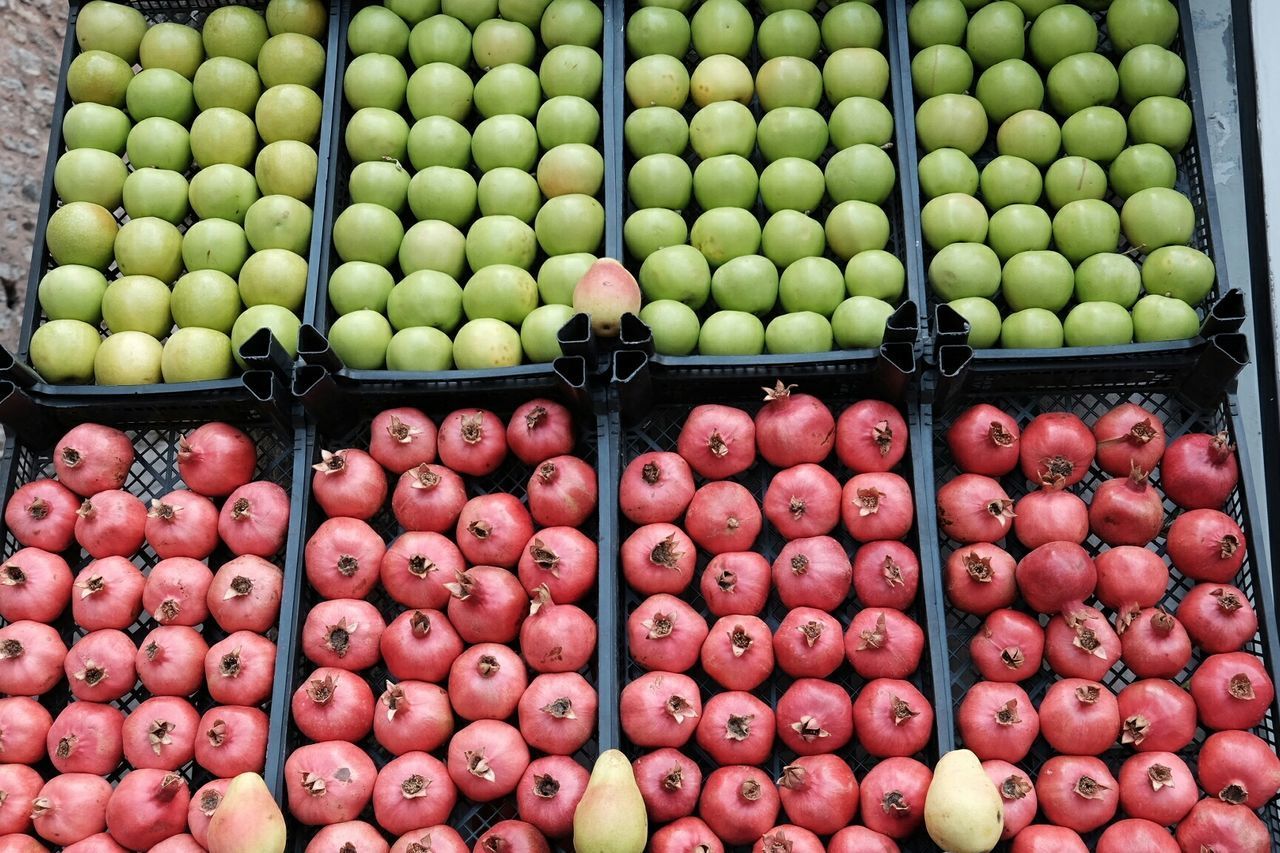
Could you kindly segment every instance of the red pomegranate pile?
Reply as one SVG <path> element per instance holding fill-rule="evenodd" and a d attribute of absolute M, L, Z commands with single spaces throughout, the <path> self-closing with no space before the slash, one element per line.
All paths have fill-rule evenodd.
<path fill-rule="evenodd" d="M 574 454 L 578 434 L 570 412 L 553 400 L 533 399 L 517 408 L 506 423 L 483 408 L 453 411 L 436 423 L 419 409 L 397 407 L 373 418 L 369 447 L 323 450 L 313 477 L 312 495 L 326 517 L 305 544 L 305 579 L 321 600 L 305 614 L 300 650 L 313 669 L 291 698 L 292 722 L 309 742 L 291 752 L 284 766 L 288 809 L 304 825 L 324 827 L 311 843 L 315 849 L 388 850 L 381 832 L 398 839 L 393 849 L 468 850 L 449 820 L 457 802 L 505 801 L 520 819 L 500 822 L 486 831 L 487 849 L 544 851 L 571 832 L 573 814 L 590 773 L 573 758 L 596 731 L 597 692 L 584 676 L 596 650 L 596 622 L 582 607 L 597 578 L 597 544 L 582 530 L 597 508 L 597 478 L 592 466 Z M 485 489 L 518 465 L 522 495 Z M 387 542 L 370 521 L 400 533 Z M 392 759 L 376 763 L 369 750 Z M 369 600 L 393 602 L 380 609 Z"/>
<path fill-rule="evenodd" d="M 1247 551 L 1246 535 L 1224 508 L 1238 484 L 1238 463 L 1227 434 L 1189 433 L 1169 442 L 1158 415 L 1130 402 L 1102 414 L 1091 427 L 1071 412 L 1044 412 L 1024 425 L 992 405 L 975 405 L 956 417 L 945 438 L 959 474 L 938 489 L 939 529 L 953 542 L 943 573 L 951 606 L 983 619 L 968 648 L 978 678 L 956 711 L 961 742 L 976 753 L 1005 800 L 1005 836 L 1017 851 L 1086 851 L 1082 835 L 1103 830 L 1095 848 L 1102 853 L 1192 850 L 1269 851 L 1268 829 L 1255 813 L 1280 791 L 1280 761 L 1271 745 L 1248 731 L 1262 722 L 1274 698 L 1274 686 L 1261 660 L 1243 649 L 1257 633 L 1258 620 L 1247 595 L 1235 584 Z M 1025 763 L 1039 738 L 1053 754 L 1031 774 Z M 1027 693 L 1048 674 L 1050 683 L 1037 708 Z"/>
<path fill-rule="evenodd" d="M 0 570 L 0 790 L 0 850 L 45 850 L 40 841 L 68 851 L 198 850 L 231 776 L 264 769 L 269 721 L 262 707 L 271 695 L 276 656 L 275 636 L 283 574 L 273 562 L 288 533 L 289 498 L 275 483 L 254 480 L 258 452 L 250 436 L 226 423 L 208 423 L 183 436 L 175 446 L 177 473 L 187 487 L 141 497 L 129 479 L 136 452 L 127 434 L 99 424 L 81 424 L 65 434 L 53 450 L 54 475 L 17 487 L 4 508 L 4 525 L 22 547 L 7 555 Z M 38 701 L 64 683 L 72 698 L 60 708 Z M 185 771 L 193 762 L 209 782 L 193 792 Z M 53 627 L 69 608 L 75 640 Z"/>
<path fill-rule="evenodd" d="M 640 674 L 622 692 L 620 709 L 623 732 L 637 752 L 636 777 L 655 832 L 651 851 L 721 850 L 738 845 L 797 851 L 824 850 L 819 836 L 831 836 L 827 851 L 889 851 L 920 827 L 931 770 L 913 757 L 924 749 L 934 730 L 934 708 L 913 682 L 924 646 L 924 632 L 911 616 L 921 575 L 917 556 L 903 540 L 914 528 L 914 505 L 910 485 L 899 472 L 907 445 L 907 425 L 897 408 L 876 400 L 859 400 L 836 417 L 825 402 L 779 383 L 756 414 L 725 405 L 700 405 L 688 412 L 674 449 L 641 453 L 627 464 L 619 485 L 620 510 L 634 527 L 622 545 L 621 565 L 627 586 L 642 599 L 627 615 L 627 649 Z M 855 742 L 879 762 L 859 781 L 843 756 Z M 777 778 L 759 768 L 778 753 L 789 759 Z M 780 679 L 789 686 L 773 702 L 762 689 Z M 785 542 L 773 554 L 764 548 L 768 528 Z M 741 483 L 766 483 L 759 497 Z M 847 682 L 863 683 L 851 696 Z"/>

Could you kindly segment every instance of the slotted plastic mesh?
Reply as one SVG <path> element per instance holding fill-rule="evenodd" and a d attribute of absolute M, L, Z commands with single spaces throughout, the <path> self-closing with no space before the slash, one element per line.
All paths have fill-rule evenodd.
<path fill-rule="evenodd" d="M 372 416 L 391 405 L 419 405 L 437 424 L 454 409 L 491 406 L 505 425 L 514 407 L 494 406 L 495 400 L 481 395 L 456 394 L 448 403 L 423 404 L 399 395 L 385 396 L 360 408 L 358 426 L 329 433 L 318 431 L 310 451 L 313 463 L 320 461 L 320 449 L 368 448 Z M 469 846 L 498 821 L 517 818 L 515 794 L 487 803 L 472 803 L 460 794 L 448 824 L 457 830 Z M 483 477 L 463 476 L 469 497 L 506 491 L 524 501 L 532 468 L 511 454 L 495 472 Z M 286 702 L 316 667 L 302 654 L 300 638 L 308 611 L 323 599 L 306 581 L 301 564 L 298 568 L 301 597 L 298 626 L 299 650 L 288 693 L 284 698 Z M 578 441 L 573 454 L 598 467 L 597 436 L 595 420 L 577 416 Z M 387 623 L 408 609 L 391 598 L 379 583 L 366 599 L 377 607 Z M 403 532 L 387 504 L 369 523 L 389 543 Z M 362 673 L 377 697 L 383 693 L 388 680 L 396 681 L 381 662 Z M 379 769 L 396 756 L 382 747 L 371 733 L 358 745 L 370 755 Z M 302 826 L 289 817 L 291 849 L 301 851 L 320 828 Z M 308 538 L 326 518 L 311 496 L 309 484 L 307 490 L 305 530 Z M 589 771 L 599 750 L 595 734 L 573 757 Z M 289 752 L 309 742 L 296 727 L 290 715 L 285 747 Z M 598 598 L 594 587 L 577 605 L 594 618 L 598 615 Z M 595 655 L 581 673 L 593 686 L 599 683 Z M 578 529 L 593 539 L 598 539 L 598 520 L 595 514 Z M 432 753 L 442 761 L 446 760 L 447 743 Z M 469 722 L 455 715 L 454 733 L 460 730 Z M 375 824 L 371 804 L 360 818 Z M 610 638 L 599 637 L 599 643 L 611 642 Z M 531 749 L 534 759 L 543 754 Z M 602 707 L 610 698 L 601 696 Z M 515 715 L 507 721 L 516 726 Z M 530 681 L 538 673 L 530 672 Z"/>
<path fill-rule="evenodd" d="M 136 457 L 123 488 L 147 502 L 184 486 L 177 470 L 177 445 L 181 437 L 209 420 L 223 420 L 246 431 L 259 450 L 255 479 L 274 482 L 289 492 L 293 480 L 294 436 L 261 417 L 220 407 L 193 406 L 184 416 L 155 409 L 120 406 L 111 418 L 112 424 L 125 431 L 134 444 Z M 51 447 L 36 448 L 11 437 L 6 454 L 7 476 L 3 483 L 6 504 L 15 489 L 36 479 L 55 476 Z M 38 699 L 55 717 L 74 700 L 65 679 Z M 152 696 L 139 681 L 118 700 L 109 703 L 126 713 Z M 74 625 L 69 608 L 54 624 L 68 648 L 86 632 Z M 158 623 L 145 612 L 125 632 L 137 646 Z M 179 769 L 194 790 L 216 777 L 191 761 Z M 227 636 L 211 617 L 196 628 L 210 647 Z M 74 576 L 92 561 L 89 555 L 74 546 L 64 554 Z M 160 560 L 147 543 L 131 561 L 146 574 Z M 203 688 L 188 699 L 200 714 L 219 705 Z M 221 542 L 206 562 L 213 571 L 235 556 Z M 22 547 L 7 528 L 3 534 L 3 554 L 7 557 Z M 124 760 L 107 778 L 115 782 L 130 769 Z M 46 779 L 58 772 L 46 761 L 35 767 Z M 285 548 L 271 560 L 278 566 L 283 565 Z M 273 627 L 265 636 L 275 642 L 277 629 Z M 259 706 L 269 714 L 270 701 Z M 61 432 L 50 437 L 54 442 L 62 436 Z M 268 743 L 268 751 L 280 745 Z"/>
<path fill-rule="evenodd" d="M 677 439 L 686 417 L 697 403 L 682 395 L 656 404 L 648 415 L 622 431 L 619 472 L 638 455 L 652 451 L 675 451 Z M 935 706 L 935 714 L 946 714 L 946 694 L 942 684 L 935 684 L 930 663 L 930 644 L 941 636 L 941 627 L 929 625 L 925 611 L 925 580 L 922 569 L 919 592 L 907 614 L 925 630 L 925 643 L 919 669 L 907 679 Z M 868 395 L 860 380 L 845 375 L 803 379 L 797 391 L 816 394 L 838 414 L 851 403 Z M 757 384 L 749 380 L 704 387 L 699 402 L 712 402 L 735 406 L 753 414 L 760 408 L 763 394 L 750 391 Z M 767 486 L 778 470 L 759 459 L 753 467 L 730 479 L 746 487 L 761 505 Z M 880 760 L 866 752 L 856 734 L 848 745 L 835 753 L 848 763 L 859 780 Z M 699 580 L 711 556 L 699 549 L 695 576 L 689 588 L 680 595 L 712 625 L 718 617 L 708 611 L 699 590 Z M 776 665 L 773 674 L 751 693 L 773 708 L 793 680 Z M 754 549 L 772 563 L 786 541 L 766 518 Z M 826 680 L 841 684 L 855 700 L 865 682 L 846 661 Z M 778 740 L 763 768 L 775 780 L 795 755 Z M 712 696 L 725 691 L 698 665 L 686 673 L 698 683 L 704 705 Z M 788 610 L 773 591 L 760 618 L 774 631 Z M 693 738 L 680 750 L 699 763 L 705 776 L 718 766 Z M 620 581 L 623 606 L 620 622 L 647 598 Z M 916 491 L 920 491 L 910 446 L 901 463 L 895 469 Z M 848 602 L 833 614 L 844 629 L 862 606 L 852 590 Z M 914 757 L 931 766 L 937 761 L 939 746 L 935 719 L 935 731 L 925 749 Z M 900 844 L 905 851 L 933 850 L 922 830 Z M 853 475 L 832 454 L 823 465 L 843 484 Z M 837 539 L 852 558 L 859 546 L 839 524 L 829 535 Z M 646 672 L 623 651 L 624 685 Z M 919 532 L 914 524 L 904 542 L 919 555 Z M 620 517 L 619 544 L 638 527 Z M 633 759 L 650 750 L 632 745 L 623 735 L 624 749 Z M 785 823 L 785 813 L 780 812 L 777 823 Z M 695 474 L 695 481 L 700 487 L 705 481 Z"/>
<path fill-rule="evenodd" d="M 1226 402 L 1209 410 L 1191 408 L 1176 395 L 1172 383 L 1162 380 L 1139 382 L 1118 389 L 1112 382 L 1092 390 L 1056 388 L 1040 391 L 1011 391 L 1008 377 L 996 388 L 983 388 L 980 380 L 936 412 L 925 406 L 926 430 L 931 422 L 936 485 L 940 486 L 960 473 L 946 445 L 945 434 L 957 417 L 970 406 L 984 401 L 1012 415 L 1022 428 L 1040 413 L 1062 411 L 1077 414 L 1088 425 L 1120 403 L 1130 402 L 1144 407 L 1165 424 L 1169 442 L 1189 432 L 1236 433 L 1235 412 Z M 951 697 L 957 708 L 971 685 L 982 680 L 970 659 L 969 644 L 984 619 L 963 612 L 946 602 L 946 627 L 951 673 Z M 1254 606 L 1271 607 L 1270 602 L 1260 601 L 1259 573 L 1268 571 L 1250 550 L 1235 581 Z M 1223 510 L 1244 528 L 1247 543 L 1262 534 L 1252 529 L 1244 498 L 1251 479 L 1249 470 L 1242 470 L 1240 487 L 1234 491 Z M 1171 613 L 1195 583 L 1171 567 L 1169 586 L 1159 606 Z M 1056 679 L 1046 660 L 1039 672 L 1021 684 L 1037 706 Z M 1056 753 L 1039 736 L 1026 759 L 1018 764 L 1034 779 L 1044 761 Z M 1121 661 L 1116 661 L 1102 681 L 1115 693 L 1138 679 Z M 1069 489 L 1088 503 L 1098 485 L 1108 477 L 1094 464 L 1083 480 Z M 1014 501 L 1034 489 L 1018 469 L 1000 481 Z M 1260 726 L 1252 731 L 1275 748 L 1279 741 L 1275 713 L 1271 708 Z M 1178 753 L 1195 773 L 1198 749 L 1210 732 L 1199 726 L 1191 743 Z M 1166 525 L 1150 548 L 1167 561 L 1165 537 L 1167 525 L 1182 511 L 1165 499 Z M 1134 750 L 1117 745 L 1101 756 L 1115 775 Z M 1273 674 L 1276 662 L 1270 659 L 1260 633 L 1243 648 L 1262 659 Z M 1260 813 L 1275 836 L 1280 838 L 1280 807 L 1273 801 Z M 1184 687 L 1204 656 L 1197 647 L 1188 666 L 1173 680 Z M 1029 551 L 1011 534 L 1002 545 L 1017 560 Z M 1083 545 L 1093 556 L 1107 548 L 1092 532 Z M 943 538 L 940 549 L 940 566 L 959 545 Z M 921 511 L 936 512 L 935 490 L 929 489 Z M 1114 625 L 1114 612 L 1091 599 L 1089 603 L 1100 608 Z M 1158 468 L 1150 480 L 1159 489 Z M 1262 630 L 1267 630 L 1267 620 L 1259 613 Z M 1047 624 L 1047 617 L 1039 616 L 1040 624 Z M 1097 832 L 1086 838 L 1096 840 Z"/>
<path fill-rule="evenodd" d="M 906 241 L 901 184 L 904 169 L 914 167 L 903 162 L 901 154 L 903 140 L 896 123 L 902 120 L 895 106 L 895 87 L 905 85 L 895 73 L 895 42 L 891 10 L 886 7 L 874 6 L 881 15 L 885 33 L 879 49 L 889 63 L 889 83 L 882 100 L 893 116 L 895 127 L 890 142 L 883 147 L 893 164 L 896 179 L 887 198 L 881 205 L 889 222 L 889 237 L 884 249 L 906 263 Z M 754 79 L 765 61 L 754 38 L 749 53 L 743 60 Z M 825 193 L 817 209 L 807 212 L 811 218 L 824 225 L 835 204 Z M 704 210 L 694 197 L 681 213 L 689 230 Z M 771 215 L 758 195 L 751 210 L 763 228 Z M 815 162 L 822 170 L 839 149 L 829 140 L 823 152 Z M 757 147 L 748 159 L 759 175 L 769 163 Z M 756 31 L 766 16 L 759 3 L 745 3 L 752 16 Z M 632 199 L 629 189 L 624 187 L 622 213 L 628 217 L 639 209 Z M 692 46 L 684 58 L 685 66 L 691 75 L 702 58 Z M 813 18 L 819 23 L 827 12 L 837 4 L 823 0 L 812 9 Z M 703 161 L 689 145 L 682 156 L 692 172 Z M 638 159 L 625 144 L 623 150 L 624 175 L 630 173 Z M 901 300 L 912 299 L 921 304 L 915 289 L 918 283 L 910 275 Z M 835 105 L 824 94 L 816 109 L 828 121 Z M 766 112 L 754 95 L 748 105 L 757 124 Z M 699 110 L 691 96 L 680 112 L 689 122 Z M 642 261 L 627 250 L 624 254 L 628 268 L 638 272 Z M 627 21 L 639 9 L 648 4 L 627 0 L 625 10 Z M 829 52 L 822 46 L 813 61 L 821 71 Z M 822 255 L 835 262 L 842 272 L 846 263 L 827 248 Z M 715 310 L 714 300 L 698 313 L 703 320 Z M 624 113 L 628 118 L 636 109 L 624 94 Z M 769 319 L 784 313 L 780 304 L 762 320 L 767 324 Z M 628 49 L 625 55 L 625 65 L 628 69 L 636 57 Z M 695 8 L 686 13 L 692 18 Z"/>

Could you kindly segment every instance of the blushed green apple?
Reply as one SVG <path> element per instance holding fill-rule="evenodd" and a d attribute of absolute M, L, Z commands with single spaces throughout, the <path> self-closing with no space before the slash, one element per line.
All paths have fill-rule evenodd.
<path fill-rule="evenodd" d="M 521 363 L 523 350 L 518 332 L 504 321 L 490 318 L 482 318 L 468 321 L 454 336 L 453 353 L 455 365 L 462 370 L 475 370 L 517 366 Z"/>
<path fill-rule="evenodd" d="M 54 260 L 60 265 L 75 264 L 106 271 L 114 259 L 113 250 L 120 229 L 113 215 L 103 207 L 87 202 L 72 202 L 60 206 L 50 215 L 46 228 L 46 245 Z"/>
<path fill-rule="evenodd" d="M 259 153 L 255 162 L 255 176 L 262 195 L 284 194 L 306 202 L 314 196 L 318 166 L 318 156 L 315 150 L 303 143 L 291 140 L 284 140 L 265 145 Z"/>

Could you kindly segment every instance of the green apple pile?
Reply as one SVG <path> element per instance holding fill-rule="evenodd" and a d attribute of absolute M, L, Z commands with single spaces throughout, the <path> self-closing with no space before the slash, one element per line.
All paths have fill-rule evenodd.
<path fill-rule="evenodd" d="M 1178 184 L 1178 158 L 1192 134 L 1192 113 L 1184 98 L 1186 64 L 1171 48 L 1179 31 L 1178 9 L 1168 0 L 1080 0 L 1079 5 L 1053 0 L 965 0 L 917 0 L 907 14 L 921 158 L 922 232 L 929 250 L 928 281 L 933 295 L 951 305 L 971 323 L 970 343 L 977 347 L 1055 348 L 1188 339 L 1199 333 L 1197 307 L 1212 292 L 1215 266 L 1207 254 L 1192 246 L 1197 214 Z"/>
<path fill-rule="evenodd" d="M 407 371 L 496 368 L 552 360 L 561 354 L 556 334 L 572 314 L 572 289 L 599 251 L 606 219 L 599 195 L 605 166 L 599 149 L 603 11 L 594 0 L 390 0 L 360 9 L 350 21 L 343 89 L 351 114 L 345 125 L 344 144 L 353 166 L 345 178 L 351 200 L 333 222 L 333 247 L 340 261 L 328 281 L 329 302 L 336 316 L 328 332 L 331 345 L 349 368 Z"/>
<path fill-rule="evenodd" d="M 640 265 L 638 277 L 646 303 L 640 315 L 654 332 L 655 348 L 663 354 L 746 355 L 878 346 L 905 281 L 902 261 L 886 250 L 891 226 L 883 206 L 896 189 L 896 166 L 886 150 L 893 140 L 893 115 L 885 102 L 891 70 L 882 48 L 885 30 L 880 12 L 861 2 L 833 4 L 821 14 L 814 0 L 765 0 L 747 5 L 737 0 L 649 0 L 633 12 L 625 25 L 628 62 L 624 83 L 631 108 L 625 122 L 625 139 L 632 161 L 626 178 L 630 212 L 623 227 L 627 251 Z"/>
<path fill-rule="evenodd" d="M 32 335 L 29 354 L 34 367 L 48 382 L 131 385 L 227 378 L 237 369 L 239 345 L 264 326 L 291 352 L 295 352 L 307 280 L 318 137 L 322 111 L 327 5 L 319 0 L 271 0 L 264 13 L 242 6 L 222 6 L 209 14 L 199 29 L 172 21 L 152 25 L 132 6 L 93 0 L 82 7 L 74 26 L 80 50 L 67 71 L 67 94 L 74 104 L 63 117 L 63 152 L 53 172 L 59 205 L 49 218 L 45 239 L 54 267 L 41 279 L 37 295 L 45 320 Z"/>

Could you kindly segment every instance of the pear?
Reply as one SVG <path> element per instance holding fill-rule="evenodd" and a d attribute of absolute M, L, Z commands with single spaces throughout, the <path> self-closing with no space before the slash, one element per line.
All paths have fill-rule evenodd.
<path fill-rule="evenodd" d="M 937 765 L 926 797 L 925 810 L 925 824 L 930 836 L 936 844 L 949 853 L 984 853 L 993 849 L 1000 840 L 1004 823 L 1002 802 L 996 787 L 987 776 L 975 754 L 966 748 L 943 754 Z"/>
<path fill-rule="evenodd" d="M 648 824 L 645 806 L 636 782 L 631 764 L 624 754 L 617 750 L 608 750 L 600 755 L 595 764 L 587 787 L 574 813 L 573 845 L 576 853 L 643 853 L 648 839 Z"/>
<path fill-rule="evenodd" d="M 208 830 L 208 848 L 211 853 L 284 853 L 286 838 L 284 817 L 261 776 L 255 773 L 242 773 L 234 778 L 228 787 L 210 822 Z"/>
<path fill-rule="evenodd" d="M 641 292 L 635 277 L 616 260 L 602 257 L 591 265 L 575 286 L 572 295 L 573 310 L 590 315 L 591 325 L 596 335 L 603 338 L 618 337 L 621 317 L 625 313 L 638 313 L 641 305 Z"/>

